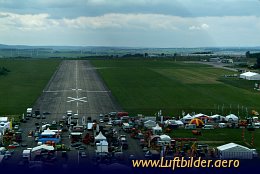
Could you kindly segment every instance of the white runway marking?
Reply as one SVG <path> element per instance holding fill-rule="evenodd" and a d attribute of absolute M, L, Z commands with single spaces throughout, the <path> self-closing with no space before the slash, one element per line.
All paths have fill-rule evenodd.
<path fill-rule="evenodd" d="M 58 90 L 50 91 L 52 90 L 44 91 L 42 92 L 47 93 L 57 93 L 66 92 L 77 91 L 89 93 L 109 93 L 112 91 L 92 91 L 79 89 L 75 90 L 77 89 L 73 89 L 71 90 Z"/>
<path fill-rule="evenodd" d="M 76 98 L 70 97 L 66 97 L 72 100 L 68 100 L 67 102 L 79 101 L 84 102 L 88 102 L 86 100 L 82 100 L 86 98 L 87 97 L 83 97 L 79 98 L 78 97 Z"/>

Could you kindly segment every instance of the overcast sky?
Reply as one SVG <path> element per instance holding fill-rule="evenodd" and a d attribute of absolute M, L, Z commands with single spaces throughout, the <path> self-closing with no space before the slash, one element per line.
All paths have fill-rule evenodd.
<path fill-rule="evenodd" d="M 260 46 L 260 0 L 0 0 L 0 43 L 4 44 L 45 45 L 66 45 L 89 46 L 119 46 L 142 47 L 178 47 L 233 46 Z"/>

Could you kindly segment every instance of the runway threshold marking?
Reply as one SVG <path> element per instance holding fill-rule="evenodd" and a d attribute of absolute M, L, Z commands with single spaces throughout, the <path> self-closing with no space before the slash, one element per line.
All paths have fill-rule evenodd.
<path fill-rule="evenodd" d="M 69 90 L 58 90 L 50 91 L 52 90 L 44 91 L 42 92 L 45 93 L 59 93 L 66 92 L 77 91 L 91 93 L 109 93 L 112 91 L 101 91 L 103 90 L 99 91 L 93 91 L 78 89 L 73 89 Z"/>
<path fill-rule="evenodd" d="M 75 98 L 71 97 L 67 97 L 68 99 L 72 99 L 67 101 L 68 102 L 79 101 L 84 102 L 88 102 L 86 100 L 82 100 L 86 98 L 86 97 L 77 98 L 79 97 Z"/>

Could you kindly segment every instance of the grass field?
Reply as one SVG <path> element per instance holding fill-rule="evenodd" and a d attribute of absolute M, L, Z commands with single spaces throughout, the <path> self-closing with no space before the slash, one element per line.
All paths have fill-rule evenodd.
<path fill-rule="evenodd" d="M 235 73 L 227 70 L 214 68 L 207 65 L 186 63 L 162 60 L 93 60 L 92 63 L 94 66 L 99 67 L 98 71 L 122 107 L 131 114 L 136 114 L 140 113 L 148 115 L 152 115 L 159 110 L 162 109 L 164 115 L 179 116 L 183 110 L 187 113 L 196 112 L 207 113 L 205 114 L 217 113 L 225 115 L 231 112 L 242 116 L 246 116 L 246 108 L 248 112 L 253 109 L 260 110 L 260 93 L 253 90 L 253 83 L 244 80 L 224 78 L 224 75 L 234 74 Z"/>
<path fill-rule="evenodd" d="M 178 138 L 197 138 L 198 142 L 208 144 L 214 147 L 228 143 L 233 142 L 242 145 L 246 146 L 251 147 L 252 133 L 254 133 L 254 147 L 259 150 L 260 150 L 260 139 L 257 137 L 260 137 L 260 129 L 256 129 L 254 132 L 245 130 L 244 135 L 245 141 L 243 141 L 242 136 L 242 129 L 223 128 L 225 129 L 219 129 L 207 130 L 201 129 L 202 135 L 200 136 L 191 134 L 191 130 L 181 129 L 179 129 L 173 130 L 170 134 L 171 137 Z"/>
<path fill-rule="evenodd" d="M 0 59 L 0 67 L 5 67 L 11 71 L 8 75 L 4 76 L 0 76 L 0 115 L 21 114 L 26 111 L 26 107 L 31 107 L 39 96 L 46 85 L 59 64 L 60 61 L 47 59 L 45 60 L 18 60 L 4 59 Z"/>

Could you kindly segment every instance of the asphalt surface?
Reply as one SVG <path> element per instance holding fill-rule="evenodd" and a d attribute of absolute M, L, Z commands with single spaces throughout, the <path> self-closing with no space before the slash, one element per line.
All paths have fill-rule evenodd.
<path fill-rule="evenodd" d="M 43 92 L 42 96 L 38 99 L 33 109 L 40 109 L 40 111 L 44 112 L 46 111 L 51 113 L 51 118 L 58 120 L 65 114 L 67 110 L 71 110 L 75 113 L 78 113 L 80 118 L 83 116 L 87 117 L 90 116 L 94 119 L 98 119 L 99 114 L 103 114 L 108 113 L 114 111 L 120 111 L 121 109 L 115 101 L 108 88 L 104 84 L 102 80 L 97 73 L 95 68 L 91 65 L 89 61 L 85 60 L 66 60 L 61 63 L 59 68 L 50 81 Z"/>

